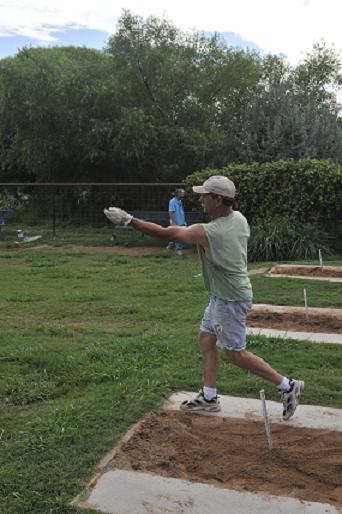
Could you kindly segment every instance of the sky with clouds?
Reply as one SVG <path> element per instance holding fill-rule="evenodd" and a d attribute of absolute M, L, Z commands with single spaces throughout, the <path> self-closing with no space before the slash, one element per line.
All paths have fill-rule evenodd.
<path fill-rule="evenodd" d="M 205 2 L 190 0 L 105 0 L 47 0 L 0 0 L 0 58 L 16 53 L 17 49 L 27 45 L 36 46 L 40 45 L 69 44 L 99 48 L 103 48 L 109 35 L 115 32 L 116 23 L 124 8 L 145 17 L 152 15 L 166 17 L 178 27 L 187 30 L 214 31 L 230 33 L 233 41 L 256 48 L 265 53 L 285 54 L 292 65 L 296 63 L 311 49 L 313 44 L 323 39 L 342 53 L 342 31 L 341 26 L 342 0 L 212 0 Z"/>

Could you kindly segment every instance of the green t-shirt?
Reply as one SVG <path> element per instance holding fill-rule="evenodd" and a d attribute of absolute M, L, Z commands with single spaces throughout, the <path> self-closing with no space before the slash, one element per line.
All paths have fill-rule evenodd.
<path fill-rule="evenodd" d="M 229 216 L 221 217 L 203 225 L 209 244 L 212 260 L 208 260 L 202 247 L 198 246 L 199 254 L 201 259 L 204 282 L 211 296 L 215 296 L 223 300 L 236 301 L 245 301 L 252 300 L 253 295 L 250 281 L 247 272 L 247 244 L 250 233 L 249 227 L 246 219 L 239 211 L 233 211 Z"/>

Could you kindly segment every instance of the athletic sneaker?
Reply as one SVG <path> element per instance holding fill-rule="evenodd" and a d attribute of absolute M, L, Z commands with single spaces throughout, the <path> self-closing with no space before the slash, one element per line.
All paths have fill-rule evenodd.
<path fill-rule="evenodd" d="M 191 400 L 184 400 L 180 406 L 180 410 L 191 412 L 203 411 L 212 412 L 217 412 L 221 410 L 221 406 L 217 396 L 210 400 L 206 400 L 204 396 L 203 390 L 201 389 L 198 394 L 195 398 Z"/>
<path fill-rule="evenodd" d="M 282 393 L 282 400 L 284 409 L 283 412 L 283 420 L 287 420 L 292 417 L 300 401 L 301 395 L 304 389 L 304 381 L 290 379 L 290 390 Z"/>

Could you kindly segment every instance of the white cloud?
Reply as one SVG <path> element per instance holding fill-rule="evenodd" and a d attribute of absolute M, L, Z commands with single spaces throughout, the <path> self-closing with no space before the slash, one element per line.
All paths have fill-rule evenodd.
<path fill-rule="evenodd" d="M 342 50 L 342 31 L 340 27 L 340 0 L 213 0 L 201 3 L 196 0 L 123 0 L 119 1 L 107 0 L 58 0 L 53 3 L 49 0 L 0 0 L 0 35 L 21 35 L 33 37 L 43 42 L 54 41 L 53 29 L 60 30 L 65 26 L 98 29 L 110 33 L 114 33 L 117 20 L 124 8 L 129 9 L 134 13 L 147 17 L 153 14 L 160 17 L 165 15 L 180 28 L 238 33 L 243 39 L 252 41 L 266 52 L 285 53 L 293 64 L 305 53 L 311 49 L 314 42 L 324 39 L 330 44 L 334 44 L 338 50 Z"/>

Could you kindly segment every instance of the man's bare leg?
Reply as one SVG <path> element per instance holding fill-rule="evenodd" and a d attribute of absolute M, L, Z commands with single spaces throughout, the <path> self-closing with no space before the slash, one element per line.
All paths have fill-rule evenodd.
<path fill-rule="evenodd" d="M 275 384 L 278 388 L 282 389 L 283 419 L 287 420 L 292 417 L 299 403 L 304 387 L 304 381 L 291 379 L 290 380 L 282 376 L 276 371 L 266 362 L 261 358 L 248 351 L 244 350 L 242 351 L 227 351 L 228 358 L 228 362 L 232 363 L 243 369 L 245 369 Z M 286 385 L 286 382 L 290 388 L 288 389 L 283 389 Z"/>
<path fill-rule="evenodd" d="M 216 335 L 206 332 L 200 332 L 199 338 L 200 346 L 202 354 L 203 362 L 203 382 L 204 386 L 212 388 L 216 388 L 216 378 L 217 374 L 220 364 L 220 355 L 216 345 L 217 340 Z"/>
<path fill-rule="evenodd" d="M 214 397 L 209 398 L 205 396 L 205 390 L 208 394 L 208 389 L 216 389 L 216 379 L 217 373 L 220 363 L 220 357 L 219 352 L 216 346 L 216 335 L 206 332 L 200 332 L 199 341 L 202 354 L 203 378 L 204 387 L 194 399 L 185 401 L 180 405 L 181 410 L 188 411 L 203 411 L 216 412 L 221 409 L 220 403 L 215 393 Z"/>
<path fill-rule="evenodd" d="M 261 358 L 257 356 L 252 353 L 245 350 L 239 351 L 231 351 L 227 350 L 228 362 L 234 364 L 243 369 L 245 369 L 271 382 L 277 386 L 281 384 L 283 377 L 266 362 Z"/>

